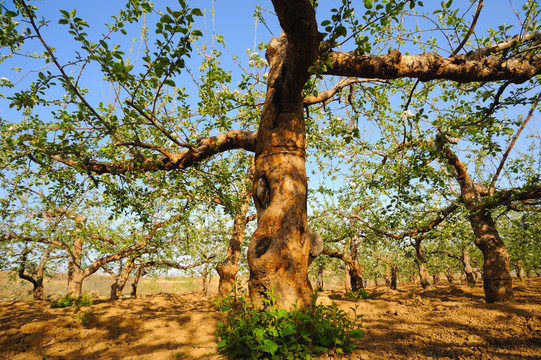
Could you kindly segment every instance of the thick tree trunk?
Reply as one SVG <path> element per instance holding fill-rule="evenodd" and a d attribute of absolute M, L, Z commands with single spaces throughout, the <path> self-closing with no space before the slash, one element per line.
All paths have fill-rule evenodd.
<path fill-rule="evenodd" d="M 44 292 L 43 277 L 36 279 L 36 281 L 33 285 L 33 298 L 36 300 L 43 300 L 44 298 Z"/>
<path fill-rule="evenodd" d="M 506 248 L 497 231 L 490 213 L 486 209 L 482 208 L 474 212 L 470 212 L 470 221 L 475 237 L 475 242 L 481 251 L 484 257 L 483 272 L 483 279 L 485 295 L 485 299 L 487 303 L 500 302 L 505 302 L 513 299 L 512 281 L 509 269 L 509 255 Z"/>
<path fill-rule="evenodd" d="M 351 288 L 353 292 L 359 291 L 359 290 L 364 288 L 364 280 L 362 276 L 362 270 L 358 263 L 358 262 L 351 264 L 353 265 L 349 267 L 349 272 Z"/>
<path fill-rule="evenodd" d="M 293 58 L 302 61 L 289 45 L 283 33 L 280 39 L 273 38 L 267 48 L 267 56 L 270 66 L 267 95 L 258 132 L 253 183 L 253 195 L 258 214 L 258 224 L 248 249 L 248 262 L 250 270 L 249 290 L 252 301 L 258 306 L 262 306 L 262 299 L 272 293 L 277 298 L 278 305 L 283 308 L 291 308 L 295 305 L 302 307 L 311 305 L 312 288 L 308 276 L 308 266 L 322 249 L 322 239 L 309 231 L 307 221 L 307 179 L 305 165 L 305 126 L 303 109 L 302 86 L 308 78 L 308 62 L 303 65 L 291 62 Z M 292 3 L 283 2 L 274 5 L 278 12 L 284 16 L 293 16 L 285 9 Z M 315 60 L 318 39 L 306 39 L 316 41 L 314 54 L 309 59 L 310 64 Z M 311 18 L 312 14 L 295 14 L 295 16 L 307 16 Z"/>
<path fill-rule="evenodd" d="M 226 256 L 223 261 L 216 266 L 216 269 L 220 277 L 218 289 L 220 297 L 225 297 L 236 291 L 236 276 L 240 268 L 238 262 L 241 252 L 241 246 L 244 236 L 245 229 L 247 221 L 247 213 L 249 208 L 252 190 L 250 185 L 242 195 L 242 202 L 238 208 L 234 218 L 233 228 Z M 248 171 L 248 178 L 251 180 L 253 169 L 253 165 L 251 165 Z"/>
<path fill-rule="evenodd" d="M 83 278 L 79 276 L 74 276 L 72 273 L 72 277 L 68 276 L 68 279 L 67 294 L 72 296 L 73 297 L 77 297 L 81 296 L 82 292 L 82 288 Z"/>

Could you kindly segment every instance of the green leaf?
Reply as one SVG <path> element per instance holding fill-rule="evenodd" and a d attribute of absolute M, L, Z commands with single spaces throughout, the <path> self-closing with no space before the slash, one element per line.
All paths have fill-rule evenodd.
<path fill-rule="evenodd" d="M 203 15 L 202 11 L 198 8 L 194 8 L 191 13 L 193 14 L 191 15 L 198 16 L 203 16 Z"/>
<path fill-rule="evenodd" d="M 278 349 L 278 346 L 274 341 L 267 339 L 264 340 L 264 345 L 260 349 L 271 354 L 273 356 Z"/>

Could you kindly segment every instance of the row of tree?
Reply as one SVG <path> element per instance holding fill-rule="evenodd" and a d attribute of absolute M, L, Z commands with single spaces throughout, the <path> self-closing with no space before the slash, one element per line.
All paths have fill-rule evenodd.
<path fill-rule="evenodd" d="M 536 217 L 541 196 L 541 137 L 535 126 L 538 111 L 541 59 L 537 1 L 529 0 L 513 7 L 517 21 L 485 26 L 495 5 L 485 8 L 482 0 L 457 4 L 450 1 L 424 6 L 421 1 L 372 0 L 359 3 L 343 0 L 328 8 L 316 1 L 273 0 L 270 20 L 259 6 L 255 18 L 269 29 L 279 26 L 281 34 L 249 51 L 247 64 L 235 56 L 233 65 L 240 75 L 233 74 L 223 54 L 229 49 L 225 37 L 200 30 L 203 12 L 182 1 L 160 10 L 146 0 L 131 0 L 103 27 L 85 21 L 75 10 L 58 12 L 55 37 L 70 44 L 68 48 L 55 49 L 45 31 L 50 23 L 31 2 L 15 0 L 9 5 L 1 4 L 2 66 L 16 68 L 11 74 L 21 80 L 2 79 L 6 109 L 1 118 L 2 241 L 23 268 L 34 248 L 52 260 L 66 256 L 70 294 L 80 292 L 81 280 L 101 268 L 112 272 L 111 263 L 122 261 L 115 276 L 121 289 L 124 274 L 146 265 L 186 267 L 220 258 L 221 293 L 233 290 L 247 223 L 257 218 L 247 249 L 250 297 L 258 305 L 272 289 L 281 307 L 310 305 L 309 265 L 324 254 L 346 261 L 354 288 L 363 284 L 362 269 L 376 269 L 386 263 L 396 275 L 399 257 L 413 257 L 424 287 L 431 287 L 427 269 L 431 257 L 459 258 L 469 279 L 475 278 L 468 264 L 472 242 L 480 252 L 485 297 L 488 302 L 507 301 L 513 297 L 510 254 L 523 264 L 540 254 Z M 307 161 L 313 173 L 321 175 L 308 192 Z M 111 89 L 111 98 L 104 102 L 97 95 L 104 84 Z M 28 75 L 16 75 L 22 62 Z M 513 226 L 500 230 L 504 220 Z M 256 211 L 250 212 L 250 196 Z M 96 85 L 96 72 L 103 78 Z M 531 231 L 531 237 L 517 235 Z"/>

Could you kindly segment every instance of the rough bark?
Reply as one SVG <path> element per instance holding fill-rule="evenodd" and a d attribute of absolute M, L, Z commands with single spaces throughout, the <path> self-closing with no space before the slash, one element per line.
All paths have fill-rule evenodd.
<path fill-rule="evenodd" d="M 390 50 L 388 55 L 373 55 L 369 54 L 357 55 L 352 52 L 330 52 L 326 74 L 373 79 L 383 79 L 416 78 L 422 81 L 445 79 L 464 83 L 478 81 L 493 81 L 506 80 L 517 83 L 521 83 L 541 73 L 541 54 L 519 57 L 508 59 L 504 57 L 490 56 L 480 56 L 476 58 L 462 55 L 458 55 L 445 58 L 433 53 L 417 55 L 403 55 L 395 50 Z"/>
<path fill-rule="evenodd" d="M 242 201 L 237 210 L 235 215 L 232 232 L 227 253 L 223 261 L 218 264 L 216 268 L 219 275 L 219 294 L 222 298 L 228 296 L 236 290 L 236 276 L 240 268 L 238 262 L 241 252 L 241 246 L 244 236 L 245 229 L 247 221 L 247 213 L 249 208 L 252 191 L 251 185 L 241 194 Z M 247 176 L 250 181 L 252 180 L 253 165 L 249 168 Z"/>
<path fill-rule="evenodd" d="M 283 308 L 292 308 L 295 304 L 301 307 L 311 305 L 312 288 L 308 276 L 308 266 L 322 248 L 322 239 L 309 231 L 307 221 L 307 179 L 305 165 L 305 145 L 306 137 L 302 91 L 304 84 L 309 79 L 308 69 L 316 59 L 319 46 L 319 35 L 313 7 L 308 0 L 299 1 L 275 0 L 273 4 L 283 31 L 281 38 L 273 38 L 268 45 L 266 55 L 270 67 L 265 101 L 259 126 L 256 144 L 253 195 L 257 211 L 258 224 L 248 249 L 248 261 L 250 272 L 249 288 L 251 300 L 258 306 L 262 306 L 262 299 L 272 292 L 277 298 L 278 305 Z"/>
<path fill-rule="evenodd" d="M 475 242 L 481 251 L 484 257 L 483 272 L 483 279 L 485 295 L 485 299 L 488 303 L 499 302 L 505 302 L 513 299 L 512 281 L 509 269 L 510 261 L 508 252 L 496 229 L 494 222 L 490 213 L 481 209 L 474 212 L 470 213 L 470 222 L 475 235 Z"/>

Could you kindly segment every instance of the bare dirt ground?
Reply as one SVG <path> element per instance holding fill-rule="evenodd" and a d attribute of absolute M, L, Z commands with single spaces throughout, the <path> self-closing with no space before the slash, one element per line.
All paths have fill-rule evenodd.
<path fill-rule="evenodd" d="M 370 289 L 375 295 L 375 299 L 355 301 L 344 297 L 341 291 L 327 291 L 321 294 L 321 303 L 333 301 L 341 308 L 348 309 L 357 305 L 360 313 L 364 314 L 363 327 L 366 333 L 355 352 L 346 356 L 324 355 L 321 359 L 541 359 L 541 278 L 527 279 L 526 287 L 515 282 L 516 300 L 509 304 L 485 304 L 481 286 L 453 285 L 442 284 L 432 291 L 421 291 L 418 285 L 403 285 L 397 292 L 382 288 Z M 146 359 L 228 359 L 218 353 L 214 334 L 216 323 L 221 318 L 212 303 L 212 297 L 196 292 L 145 296 L 135 299 L 122 299 L 115 302 L 99 301 L 91 307 L 51 309 L 49 301 L 0 301 L 0 359 L 66 359 Z"/>

